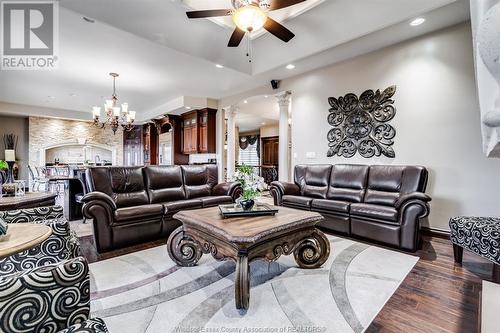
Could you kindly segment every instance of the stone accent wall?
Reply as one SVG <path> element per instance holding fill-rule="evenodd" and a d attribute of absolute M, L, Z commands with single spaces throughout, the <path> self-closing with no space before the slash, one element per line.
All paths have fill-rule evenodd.
<path fill-rule="evenodd" d="M 115 136 L 110 128 L 102 129 L 96 127 L 90 122 L 55 119 L 49 118 L 29 117 L 29 164 L 35 166 L 40 166 L 40 152 L 45 149 L 58 145 L 70 144 L 74 145 L 83 143 L 93 145 L 100 145 L 116 151 L 116 164 L 121 165 L 123 162 L 123 131 L 119 128 Z"/>

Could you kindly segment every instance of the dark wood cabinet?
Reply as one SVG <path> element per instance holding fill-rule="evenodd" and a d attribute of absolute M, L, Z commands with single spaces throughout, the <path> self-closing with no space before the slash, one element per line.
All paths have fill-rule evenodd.
<path fill-rule="evenodd" d="M 182 145 L 182 152 L 185 154 L 210 153 L 216 153 L 216 119 L 215 119 L 217 110 L 210 109 L 206 109 L 198 110 L 189 112 L 182 115 L 183 122 L 182 135 L 183 140 Z"/>
<path fill-rule="evenodd" d="M 142 139 L 143 141 L 143 131 L 142 126 L 138 125 L 131 130 L 123 132 L 123 152 L 123 165 L 128 166 L 137 166 L 143 164 L 143 157 L 142 157 L 144 153 L 142 148 L 143 146 Z"/>
<path fill-rule="evenodd" d="M 199 141 L 200 144 L 199 149 L 202 152 L 208 152 L 208 127 L 206 126 L 200 126 Z"/>
<path fill-rule="evenodd" d="M 151 123 L 143 124 L 143 159 L 144 165 L 154 165 L 158 164 L 158 133 L 155 126 Z"/>

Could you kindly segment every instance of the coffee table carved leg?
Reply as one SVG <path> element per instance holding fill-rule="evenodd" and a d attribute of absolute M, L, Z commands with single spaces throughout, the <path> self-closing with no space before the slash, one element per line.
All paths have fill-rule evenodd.
<path fill-rule="evenodd" d="M 184 231 L 182 226 L 171 233 L 168 239 L 167 243 L 167 247 L 168 253 L 170 257 L 177 265 L 185 267 L 191 267 L 196 265 L 202 255 L 202 250 L 200 244 L 187 235 Z"/>
<path fill-rule="evenodd" d="M 235 284 L 235 301 L 237 309 L 246 310 L 249 308 L 250 289 L 249 268 L 248 257 L 245 255 L 239 255 L 237 259 L 236 265 Z"/>
<path fill-rule="evenodd" d="M 324 234 L 321 231 L 317 230 L 312 234 L 301 241 L 295 250 L 294 253 L 295 260 L 299 267 L 305 269 L 312 269 L 321 267 L 325 263 L 329 256 L 330 252 L 330 244 L 328 240 Z"/>

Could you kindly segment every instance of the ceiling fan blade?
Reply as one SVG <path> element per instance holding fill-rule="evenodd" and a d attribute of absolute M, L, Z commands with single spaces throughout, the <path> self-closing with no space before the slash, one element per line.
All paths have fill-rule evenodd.
<path fill-rule="evenodd" d="M 229 41 L 228 46 L 229 47 L 238 47 L 242 40 L 245 34 L 245 31 L 242 30 L 237 27 L 236 27 Z"/>
<path fill-rule="evenodd" d="M 288 7 L 305 1 L 307 0 L 272 0 L 271 3 L 269 10 L 276 10 Z"/>
<path fill-rule="evenodd" d="M 282 25 L 269 17 L 268 17 L 263 27 L 269 32 L 278 38 L 285 42 L 289 42 L 291 39 L 295 37 L 295 36 L 292 32 Z"/>
<path fill-rule="evenodd" d="M 230 9 L 222 9 L 218 10 L 208 10 L 190 11 L 186 12 L 186 14 L 189 19 L 204 18 L 210 17 L 227 16 L 232 15 L 232 10 Z"/>

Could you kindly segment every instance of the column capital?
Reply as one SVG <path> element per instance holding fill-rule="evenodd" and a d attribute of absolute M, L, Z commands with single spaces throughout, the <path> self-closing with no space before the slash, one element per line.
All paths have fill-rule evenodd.
<path fill-rule="evenodd" d="M 238 112 L 239 108 L 240 107 L 236 105 L 232 105 L 226 109 L 225 110 L 225 111 L 228 116 L 232 116 Z"/>
<path fill-rule="evenodd" d="M 287 108 L 288 107 L 290 103 L 290 99 L 291 93 L 290 91 L 285 91 L 287 92 L 281 93 L 275 96 L 277 98 L 280 108 L 283 107 Z"/>

